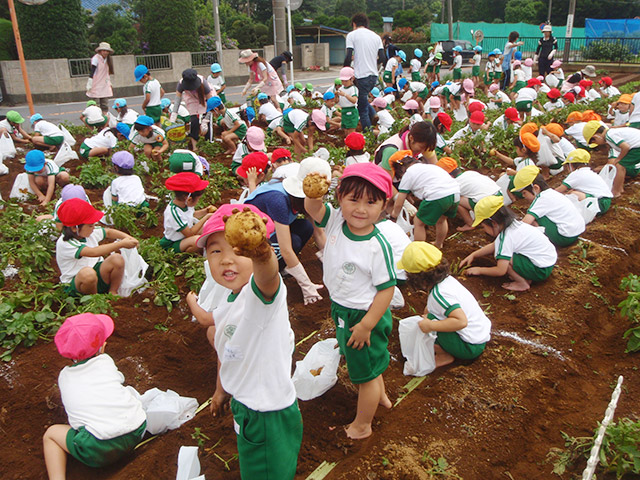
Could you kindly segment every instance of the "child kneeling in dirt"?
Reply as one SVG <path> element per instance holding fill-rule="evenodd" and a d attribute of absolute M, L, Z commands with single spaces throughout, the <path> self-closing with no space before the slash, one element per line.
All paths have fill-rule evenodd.
<path fill-rule="evenodd" d="M 215 325 L 214 345 L 218 355 L 218 373 L 215 392 L 211 401 L 211 412 L 216 417 L 222 415 L 228 407 L 229 394 L 236 433 L 241 477 L 245 479 L 275 478 L 289 480 L 294 479 L 302 436 L 302 418 L 297 404 L 295 388 L 291 379 L 291 366 L 294 343 L 287 306 L 287 289 L 278 272 L 278 261 L 268 239 L 274 228 L 268 217 L 255 207 L 227 204 L 220 207 L 207 222 L 197 242 L 198 248 L 204 248 L 213 280 L 231 291 L 212 313 Z"/>
<path fill-rule="evenodd" d="M 62 402 L 68 417 L 69 425 L 56 424 L 49 427 L 43 437 L 44 456 L 49 479 L 54 480 L 66 478 L 67 453 L 92 468 L 100 468 L 111 464 L 131 453 L 142 438 L 146 429 L 146 414 L 135 393 L 123 386 L 124 376 L 117 368 L 112 358 L 104 352 L 107 338 L 113 333 L 114 323 L 110 316 L 90 313 L 84 313 L 67 318 L 56 334 L 54 341 L 59 352 L 62 356 L 73 360 L 73 365 L 64 367 L 59 376 L 58 381 Z"/>
<path fill-rule="evenodd" d="M 504 206 L 504 199 L 500 196 L 489 196 L 481 199 L 474 208 L 475 219 L 472 227 L 482 224 L 485 233 L 494 238 L 495 241 L 475 251 L 460 262 L 460 267 L 469 266 L 473 263 L 475 259 L 493 254 L 498 264 L 492 267 L 472 267 L 466 270 L 466 275 L 482 275 L 500 277 L 506 274 L 511 278 L 512 282 L 503 284 L 503 288 L 515 291 L 527 291 L 533 281 L 544 281 L 549 277 L 557 260 L 557 253 L 555 247 L 540 229 L 517 220 L 513 211 L 509 208 Z"/>
<path fill-rule="evenodd" d="M 397 267 L 408 272 L 408 284 L 414 288 L 428 293 L 428 298 L 423 317 L 418 326 L 425 333 L 436 332 L 435 351 L 436 368 L 450 364 L 457 358 L 468 360 L 475 359 L 484 351 L 485 345 L 490 339 L 491 322 L 469 290 L 450 274 L 450 264 L 438 248 L 426 242 L 412 242 L 405 250 Z"/>
<path fill-rule="evenodd" d="M 64 289 L 69 296 L 79 296 L 100 293 L 116 294 L 123 279 L 125 266 L 124 259 L 118 252 L 121 248 L 133 248 L 138 246 L 138 240 L 118 230 L 100 227 L 94 225 L 105 215 L 94 208 L 87 202 L 78 198 L 71 198 L 60 205 L 57 212 L 58 218 L 63 225 L 62 234 L 56 244 L 56 260 L 61 274 L 60 281 L 68 284 Z M 99 245 L 104 239 L 120 241 Z"/>

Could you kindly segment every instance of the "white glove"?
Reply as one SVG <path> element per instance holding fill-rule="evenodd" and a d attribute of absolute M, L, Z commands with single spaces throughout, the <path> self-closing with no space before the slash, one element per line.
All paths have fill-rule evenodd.
<path fill-rule="evenodd" d="M 555 52 L 557 50 L 552 50 L 548 56 L 548 60 L 552 60 L 554 58 Z"/>
<path fill-rule="evenodd" d="M 92 88 L 92 84 L 93 80 L 91 77 L 87 79 L 86 88 L 86 90 L 87 92 L 91 90 Z"/>
<path fill-rule="evenodd" d="M 533 60 L 534 63 L 537 63 L 538 61 L 538 55 L 536 55 L 538 54 L 534 55 Z"/>
<path fill-rule="evenodd" d="M 417 208 L 407 200 L 404 201 L 403 207 L 407 212 L 410 217 L 415 215 L 417 212 Z"/>
<path fill-rule="evenodd" d="M 259 89 L 256 87 L 255 87 L 250 91 L 250 95 L 253 96 L 257 96 L 259 92 Z"/>
<path fill-rule="evenodd" d="M 322 299 L 322 297 L 317 290 L 324 287 L 321 285 L 312 283 L 301 263 L 298 263 L 295 267 L 289 268 L 285 268 L 285 271 L 295 278 L 303 293 L 304 305 L 314 303 Z"/>
<path fill-rule="evenodd" d="M 177 120 L 177 112 L 172 112 L 169 118 L 170 123 L 175 123 Z"/>

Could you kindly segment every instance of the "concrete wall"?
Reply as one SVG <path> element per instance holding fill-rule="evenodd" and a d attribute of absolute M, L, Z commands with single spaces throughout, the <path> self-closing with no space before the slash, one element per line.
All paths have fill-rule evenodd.
<path fill-rule="evenodd" d="M 301 61 L 301 68 L 306 69 L 313 66 L 329 67 L 329 56 L 330 48 L 329 43 L 311 43 L 309 44 L 301 44 L 300 47 L 301 51 L 300 55 Z"/>
<path fill-rule="evenodd" d="M 86 100 L 85 88 L 88 76 L 71 78 L 67 59 L 26 60 L 32 96 L 35 102 L 61 103 Z M 110 77 L 115 97 L 138 95 L 142 93 L 142 85 L 134 80 L 135 57 L 131 55 L 113 56 L 114 74 Z M 11 104 L 26 102 L 26 95 L 19 61 L 1 61 L 0 70 L 3 81 L 4 102 Z M 159 80 L 166 92 L 174 91 L 183 70 L 192 68 L 190 52 L 171 52 L 172 68 L 167 70 L 151 70 L 152 75 Z M 231 86 L 245 84 L 248 78 L 248 68 L 238 62 L 239 50 L 223 50 L 221 64 L 227 84 Z M 264 58 L 270 60 L 274 55 L 274 46 L 264 46 Z M 195 68 L 198 73 L 206 77 L 210 72 L 209 66 Z"/>

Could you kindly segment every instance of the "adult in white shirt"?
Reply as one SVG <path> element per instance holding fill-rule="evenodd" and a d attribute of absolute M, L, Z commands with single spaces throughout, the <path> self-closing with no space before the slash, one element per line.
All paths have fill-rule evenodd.
<path fill-rule="evenodd" d="M 362 13 L 357 13 L 351 19 L 353 30 L 346 37 L 346 53 L 344 66 L 350 66 L 353 59 L 353 66 L 355 74 L 355 83 L 358 89 L 358 109 L 360 120 L 363 130 L 371 127 L 370 107 L 367 96 L 376 84 L 378 79 L 378 63 L 383 64 L 386 60 L 381 39 L 378 34 L 368 29 L 369 23 L 368 17 Z"/>

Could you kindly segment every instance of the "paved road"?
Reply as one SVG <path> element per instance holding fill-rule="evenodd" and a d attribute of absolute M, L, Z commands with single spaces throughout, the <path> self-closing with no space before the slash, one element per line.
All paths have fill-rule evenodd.
<path fill-rule="evenodd" d="M 86 102 L 70 102 L 72 103 L 52 104 L 38 104 L 34 105 L 35 111 L 42 114 L 44 118 L 52 121 L 58 123 L 65 121 L 81 126 L 80 115 L 85 108 Z M 316 88 L 323 92 L 332 85 L 338 73 L 337 69 L 326 72 L 296 72 L 295 81 L 308 82 L 313 83 Z M 243 103 L 244 100 L 241 93 L 243 86 L 228 87 L 225 91 L 228 101 L 236 103 Z M 138 96 L 126 97 L 128 106 L 141 113 L 142 95 L 136 95 Z M 30 115 L 28 106 L 26 104 L 14 106 L 11 109 L 18 111 L 26 120 Z M 175 91 L 166 95 L 173 102 L 175 99 Z M 31 127 L 27 125 L 27 131 Z M 116 113 L 112 109 L 111 113 Z"/>

